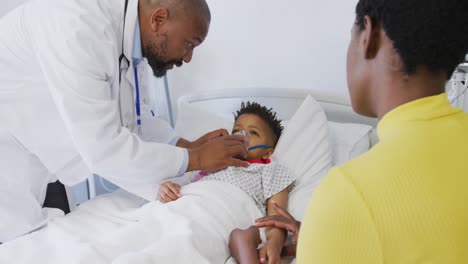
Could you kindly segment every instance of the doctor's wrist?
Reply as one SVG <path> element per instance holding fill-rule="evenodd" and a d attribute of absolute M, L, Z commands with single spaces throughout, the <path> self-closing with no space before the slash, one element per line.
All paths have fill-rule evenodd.
<path fill-rule="evenodd" d="M 201 158 L 200 151 L 197 149 L 188 149 L 189 160 L 187 170 L 188 173 L 190 171 L 201 170 L 200 160 Z"/>

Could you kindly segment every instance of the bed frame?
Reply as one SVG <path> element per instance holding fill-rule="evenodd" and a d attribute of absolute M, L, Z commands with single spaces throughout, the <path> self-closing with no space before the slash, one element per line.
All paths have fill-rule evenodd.
<path fill-rule="evenodd" d="M 291 89 L 281 88 L 241 88 L 237 89 L 229 89 L 204 91 L 193 95 L 183 96 L 178 99 L 178 110 L 184 104 L 189 104 L 208 111 L 216 111 L 222 116 L 232 113 L 238 109 L 242 101 L 255 101 L 269 107 L 273 107 L 279 118 L 283 120 L 289 120 L 298 108 L 305 98 L 309 94 L 315 98 L 322 106 L 329 121 L 345 123 L 356 123 L 367 124 L 375 127 L 377 123 L 377 119 L 364 117 L 355 113 L 352 109 L 349 99 L 329 96 L 318 94 L 308 90 Z"/>

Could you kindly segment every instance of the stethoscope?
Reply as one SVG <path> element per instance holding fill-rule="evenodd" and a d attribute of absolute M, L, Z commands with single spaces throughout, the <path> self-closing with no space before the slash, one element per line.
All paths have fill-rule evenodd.
<path fill-rule="evenodd" d="M 127 70 L 129 66 L 130 68 L 130 62 L 124 53 L 125 28 L 126 17 L 128 4 L 128 0 L 125 0 L 124 14 L 123 23 L 122 47 L 121 55 L 119 57 L 119 86 L 120 86 L 122 79 L 122 61 L 126 60 L 127 66 Z M 138 77 L 137 67 L 134 66 L 134 68 L 135 92 L 136 94 L 135 103 L 137 119 L 136 121 L 138 128 L 139 132 L 141 129 L 141 114 L 140 97 L 140 93 Z M 123 126 L 123 122 L 122 111 L 120 107 L 120 99 L 119 97 L 120 119 Z"/>

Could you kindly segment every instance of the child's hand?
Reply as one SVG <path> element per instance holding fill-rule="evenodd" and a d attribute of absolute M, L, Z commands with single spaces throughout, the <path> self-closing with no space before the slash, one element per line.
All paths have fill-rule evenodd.
<path fill-rule="evenodd" d="M 158 193 L 158 199 L 161 203 L 165 203 L 177 200 L 181 195 L 180 192 L 180 186 L 177 184 L 170 181 L 166 182 L 164 182 L 160 187 Z"/>
<path fill-rule="evenodd" d="M 259 260 L 261 264 L 266 264 L 268 260 L 268 264 L 280 264 L 281 262 L 281 254 L 284 242 L 280 239 L 269 239 L 266 243 L 259 251 Z"/>

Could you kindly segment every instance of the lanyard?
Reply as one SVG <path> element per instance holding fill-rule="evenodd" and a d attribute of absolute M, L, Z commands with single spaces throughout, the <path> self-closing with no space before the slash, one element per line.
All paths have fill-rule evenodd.
<path fill-rule="evenodd" d="M 138 126 L 141 126 L 141 123 L 140 98 L 139 84 L 137 70 L 137 68 L 134 64 L 134 73 L 135 83 L 136 97 L 136 101 L 135 106 L 136 104 L 137 123 Z"/>

